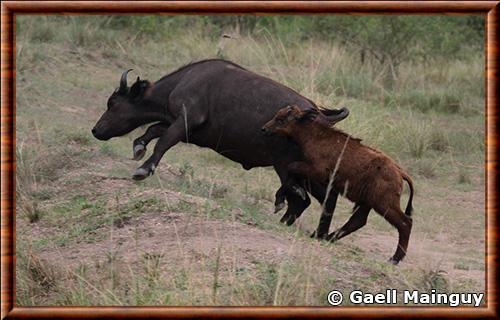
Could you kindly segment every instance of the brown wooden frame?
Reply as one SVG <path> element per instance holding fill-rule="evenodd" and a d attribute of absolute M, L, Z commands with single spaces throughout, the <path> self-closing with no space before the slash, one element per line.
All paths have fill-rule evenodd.
<path fill-rule="evenodd" d="M 68 318 L 192 318 L 197 317 L 244 318 L 277 318 L 294 317 L 299 318 L 364 317 L 407 317 L 414 316 L 420 318 L 449 317 L 471 317 L 498 318 L 498 238 L 499 234 L 498 205 L 496 190 L 498 171 L 498 118 L 497 93 L 500 92 L 498 75 L 499 69 L 499 48 L 497 40 L 499 33 L 499 1 L 306 1 L 179 1 L 169 2 L 151 1 L 131 2 L 97 1 L 73 2 L 51 1 L 46 2 L 24 1 L 6 1 L 1 3 L 1 28 L 2 34 L 1 55 L 1 223 L 1 318 L 17 319 Z M 486 19 L 486 150 L 486 258 L 486 307 L 480 308 L 462 307 L 454 308 L 432 307 L 225 307 L 15 307 L 15 298 L 15 157 L 15 14 L 139 14 L 315 14 L 427 14 L 484 15 Z"/>

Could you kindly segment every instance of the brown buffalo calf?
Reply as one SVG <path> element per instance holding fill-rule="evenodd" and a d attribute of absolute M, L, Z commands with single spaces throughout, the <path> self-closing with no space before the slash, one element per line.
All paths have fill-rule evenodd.
<path fill-rule="evenodd" d="M 390 261 L 396 265 L 405 256 L 412 227 L 411 211 L 412 211 L 413 186 L 411 178 L 390 158 L 381 152 L 362 144 L 360 139 L 353 138 L 347 134 L 330 126 L 316 110 L 301 110 L 295 106 L 288 106 L 278 111 L 274 118 L 261 129 L 266 133 L 287 136 L 294 140 L 302 149 L 304 161 L 294 162 L 289 165 L 289 170 L 300 175 L 308 177 L 314 181 L 327 185 L 333 190 L 343 195 L 355 203 L 353 214 L 347 223 L 339 229 L 328 236 L 329 241 L 336 241 L 366 225 L 368 214 L 372 208 L 381 215 L 399 231 L 399 241 L 397 249 Z M 404 179 L 410 187 L 410 194 L 405 213 L 400 209 L 400 200 Z"/>

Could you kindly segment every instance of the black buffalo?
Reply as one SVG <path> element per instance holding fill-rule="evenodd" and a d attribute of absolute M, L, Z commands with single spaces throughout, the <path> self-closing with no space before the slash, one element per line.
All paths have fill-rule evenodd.
<path fill-rule="evenodd" d="M 277 82 L 249 71 L 240 66 L 225 60 L 214 59 L 191 63 L 163 77 L 154 83 L 139 79 L 129 88 L 127 84 L 127 71 L 122 74 L 120 85 L 107 101 L 107 109 L 92 130 L 93 135 L 100 141 L 127 134 L 141 125 L 158 122 L 149 128 L 145 134 L 134 141 L 134 158 L 139 159 L 143 156 L 147 142 L 159 137 L 153 153 L 135 172 L 134 178 L 140 180 L 152 174 L 166 151 L 179 142 L 185 142 L 209 148 L 230 159 L 239 163 L 247 170 L 254 167 L 273 166 L 277 173 L 283 186 L 290 178 L 308 191 L 321 203 L 325 198 L 326 186 L 307 182 L 300 178 L 293 179 L 287 171 L 288 164 L 301 158 L 301 152 L 296 144 L 282 137 L 265 137 L 261 132 L 261 127 L 274 116 L 279 109 L 286 105 L 296 105 L 302 109 L 318 108 L 313 102 L 291 89 Z M 287 199 L 288 207 L 281 221 L 291 225 L 310 204 L 310 199 L 305 192 L 302 197 L 288 189 L 280 188 L 277 193 L 277 204 Z M 327 235 L 338 194 L 330 194 L 316 234 L 317 238 Z M 340 110 L 321 109 L 332 124 L 345 118 L 348 114 L 348 110 L 344 108 Z"/>

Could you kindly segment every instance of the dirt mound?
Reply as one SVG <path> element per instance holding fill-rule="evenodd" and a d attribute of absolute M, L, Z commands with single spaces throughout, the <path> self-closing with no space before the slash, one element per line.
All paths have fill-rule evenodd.
<path fill-rule="evenodd" d="M 42 257 L 62 265 L 72 265 L 79 264 L 83 261 L 94 261 L 105 260 L 110 251 L 121 257 L 126 261 L 132 263 L 143 254 L 154 252 L 160 254 L 173 265 L 177 265 L 188 256 L 196 257 L 203 256 L 210 257 L 220 248 L 223 255 L 239 255 L 245 262 L 257 258 L 277 259 L 288 251 L 293 242 L 291 237 L 287 238 L 240 223 L 217 220 L 208 220 L 198 217 L 193 217 L 186 213 L 164 212 L 147 214 L 147 218 L 143 218 L 128 222 L 124 227 L 107 230 L 109 237 L 105 240 L 98 243 L 81 244 L 77 247 L 69 248 L 60 248 L 42 253 Z"/>

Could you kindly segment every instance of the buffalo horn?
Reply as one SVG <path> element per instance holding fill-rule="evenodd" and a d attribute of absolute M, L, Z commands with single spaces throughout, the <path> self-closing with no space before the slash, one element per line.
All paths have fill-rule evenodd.
<path fill-rule="evenodd" d="M 332 125 L 344 119 L 349 115 L 349 111 L 347 108 L 343 107 L 344 108 L 331 110 L 327 109 L 320 109 L 321 112 L 325 115 L 327 119 Z"/>
<path fill-rule="evenodd" d="M 134 69 L 131 69 L 124 71 L 121 76 L 120 83 L 119 92 L 122 93 L 126 92 L 127 86 L 127 76 L 129 72 L 133 70 Z"/>

